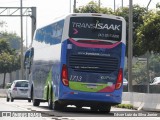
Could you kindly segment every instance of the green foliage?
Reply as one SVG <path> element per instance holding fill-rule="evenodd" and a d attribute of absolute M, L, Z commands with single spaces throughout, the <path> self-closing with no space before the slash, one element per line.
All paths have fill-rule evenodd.
<path fill-rule="evenodd" d="M 14 49 L 10 48 L 9 44 L 3 39 L 0 39 L 0 73 L 4 73 L 3 87 L 4 89 L 5 83 L 5 77 L 6 73 L 9 73 L 16 70 L 20 68 L 20 59 L 18 55 L 17 57 L 17 54 Z"/>
<path fill-rule="evenodd" d="M 135 42 L 137 41 L 137 30 L 139 27 L 140 26 L 143 24 L 143 17 L 146 13 L 147 12 L 146 8 L 142 7 L 141 7 L 138 5 L 134 5 L 133 8 L 133 56 L 138 56 L 142 54 L 140 54 L 141 52 L 141 46 L 136 46 Z M 124 7 L 122 8 L 118 8 L 115 13 L 115 15 L 121 16 L 125 18 L 126 22 L 126 28 L 127 26 L 126 30 L 127 34 L 126 32 L 126 38 L 127 50 L 128 48 L 128 38 L 129 22 L 129 15 L 128 17 L 129 12 L 129 8 L 128 7 Z M 128 55 L 127 52 L 126 55 Z"/>
<path fill-rule="evenodd" d="M 128 16 L 129 12 L 129 8 L 128 7 L 118 8 L 115 12 L 115 14 L 111 8 L 109 8 L 103 7 L 99 8 L 98 3 L 92 1 L 90 2 L 85 6 L 83 6 L 77 9 L 76 10 L 77 13 L 98 13 L 109 14 L 113 14 L 115 15 L 124 17 L 127 23 L 126 26 L 127 28 L 126 33 L 126 37 L 127 43 L 126 41 L 127 47 L 128 50 L 128 32 L 129 20 Z M 146 15 L 147 11 L 145 7 L 141 7 L 138 5 L 134 5 L 133 8 L 133 54 L 134 56 L 138 56 L 142 54 L 143 52 L 144 54 L 143 49 L 143 47 L 136 44 L 135 44 L 137 40 L 137 32 L 140 26 L 143 25 L 144 21 L 143 16 Z M 126 50 L 126 55 L 128 55 L 127 52 Z"/>
<path fill-rule="evenodd" d="M 138 84 L 143 84 L 147 83 L 147 68 L 146 70 L 147 66 L 146 68 L 146 62 L 137 62 L 137 63 L 133 65 L 133 76 L 132 77 L 133 81 L 134 81 Z"/>
<path fill-rule="evenodd" d="M 103 7 L 99 8 L 99 7 L 98 3 L 97 3 L 93 1 L 89 2 L 86 6 L 79 7 L 81 8 L 76 9 L 76 13 L 99 13 L 108 14 L 112 14 L 113 12 L 113 10 L 109 8 L 110 9 Z"/>
<path fill-rule="evenodd" d="M 158 53 L 157 55 L 153 55 L 151 56 L 149 64 L 151 66 L 149 68 L 151 72 L 152 72 L 154 76 L 160 76 L 160 63 L 159 65 L 160 61 L 160 57 Z"/>
<path fill-rule="evenodd" d="M 133 105 L 129 104 L 121 104 L 114 106 L 120 108 L 133 109 Z"/>
<path fill-rule="evenodd" d="M 142 54 L 143 54 L 147 51 L 151 52 L 151 51 L 155 53 L 159 53 L 160 51 L 160 46 L 159 48 L 160 42 L 160 13 L 159 11 L 155 13 L 152 11 L 149 12 L 149 13 L 144 16 L 143 15 L 144 24 L 140 26 L 138 30 L 137 29 L 137 34 L 138 38 L 136 42 L 136 45 L 140 48 L 142 49 Z"/>
<path fill-rule="evenodd" d="M 4 40 L 8 42 L 10 47 L 14 49 L 19 50 L 20 48 L 20 39 L 19 35 L 18 37 L 16 33 L 12 33 L 2 32 L 2 34 L 0 38 L 2 39 L 6 39 Z"/>

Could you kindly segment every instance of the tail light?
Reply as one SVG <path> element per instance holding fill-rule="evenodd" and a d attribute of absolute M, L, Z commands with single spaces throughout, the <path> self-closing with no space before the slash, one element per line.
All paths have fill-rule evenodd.
<path fill-rule="evenodd" d="M 12 89 L 15 91 L 17 91 L 17 88 L 15 87 Z"/>
<path fill-rule="evenodd" d="M 64 64 L 62 68 L 62 72 L 61 77 L 62 75 L 62 83 L 66 86 L 68 86 L 69 85 L 68 74 L 67 66 Z"/>
<path fill-rule="evenodd" d="M 118 74 L 117 81 L 116 82 L 115 89 L 119 89 L 122 85 L 123 79 L 123 70 L 124 69 L 120 68 Z"/>

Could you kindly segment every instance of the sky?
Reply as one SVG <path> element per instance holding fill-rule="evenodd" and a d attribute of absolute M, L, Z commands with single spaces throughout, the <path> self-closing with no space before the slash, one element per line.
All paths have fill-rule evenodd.
<path fill-rule="evenodd" d="M 22 0 L 23 2 L 23 7 L 37 7 L 37 28 L 44 26 L 51 23 L 56 19 L 72 12 L 73 10 L 73 4 L 74 0 Z M 16 33 L 20 36 L 20 27 L 20 17 L 1 17 L 0 15 L 0 21 L 6 21 L 7 25 L 7 26 L 0 29 L 0 31 L 4 31 Z M 23 33 L 24 42 L 23 44 L 27 46 L 30 44 L 31 40 L 31 19 L 28 17 L 23 17 L 23 23 L 24 21 L 23 27 L 24 35 Z M 0 0 L 0 7 L 20 7 L 20 0 Z M 101 1 L 101 6 L 106 7 L 114 8 L 114 0 L 100 0 Z M 129 0 L 119 0 L 115 0 L 116 8 L 121 7 L 123 1 L 123 6 L 128 6 L 129 4 Z M 138 4 L 141 6 L 146 7 L 150 0 L 133 0 L 133 4 Z M 91 1 L 92 0 L 75 0 L 77 1 L 76 6 L 78 7 L 86 5 L 87 3 Z M 156 7 L 156 3 L 160 2 L 160 0 L 152 0 L 149 6 L 149 8 L 154 8 Z M 100 1 L 98 0 L 93 0 L 96 2 Z M 27 38 L 27 43 L 26 41 Z"/>

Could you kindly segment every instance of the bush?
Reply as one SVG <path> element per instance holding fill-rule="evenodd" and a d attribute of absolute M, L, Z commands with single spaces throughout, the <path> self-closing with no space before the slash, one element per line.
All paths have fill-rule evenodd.
<path fill-rule="evenodd" d="M 133 109 L 133 105 L 129 104 L 118 104 L 120 105 L 116 105 L 115 107 L 120 108 Z"/>

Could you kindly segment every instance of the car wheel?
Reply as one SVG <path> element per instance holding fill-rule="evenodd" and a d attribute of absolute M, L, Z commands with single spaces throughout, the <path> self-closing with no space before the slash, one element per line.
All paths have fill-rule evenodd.
<path fill-rule="evenodd" d="M 10 98 L 9 99 L 7 95 L 6 101 L 9 102 Z"/>
<path fill-rule="evenodd" d="M 11 102 L 14 102 L 14 98 L 11 97 Z"/>
<path fill-rule="evenodd" d="M 31 99 L 28 99 L 28 102 L 31 102 Z"/>

